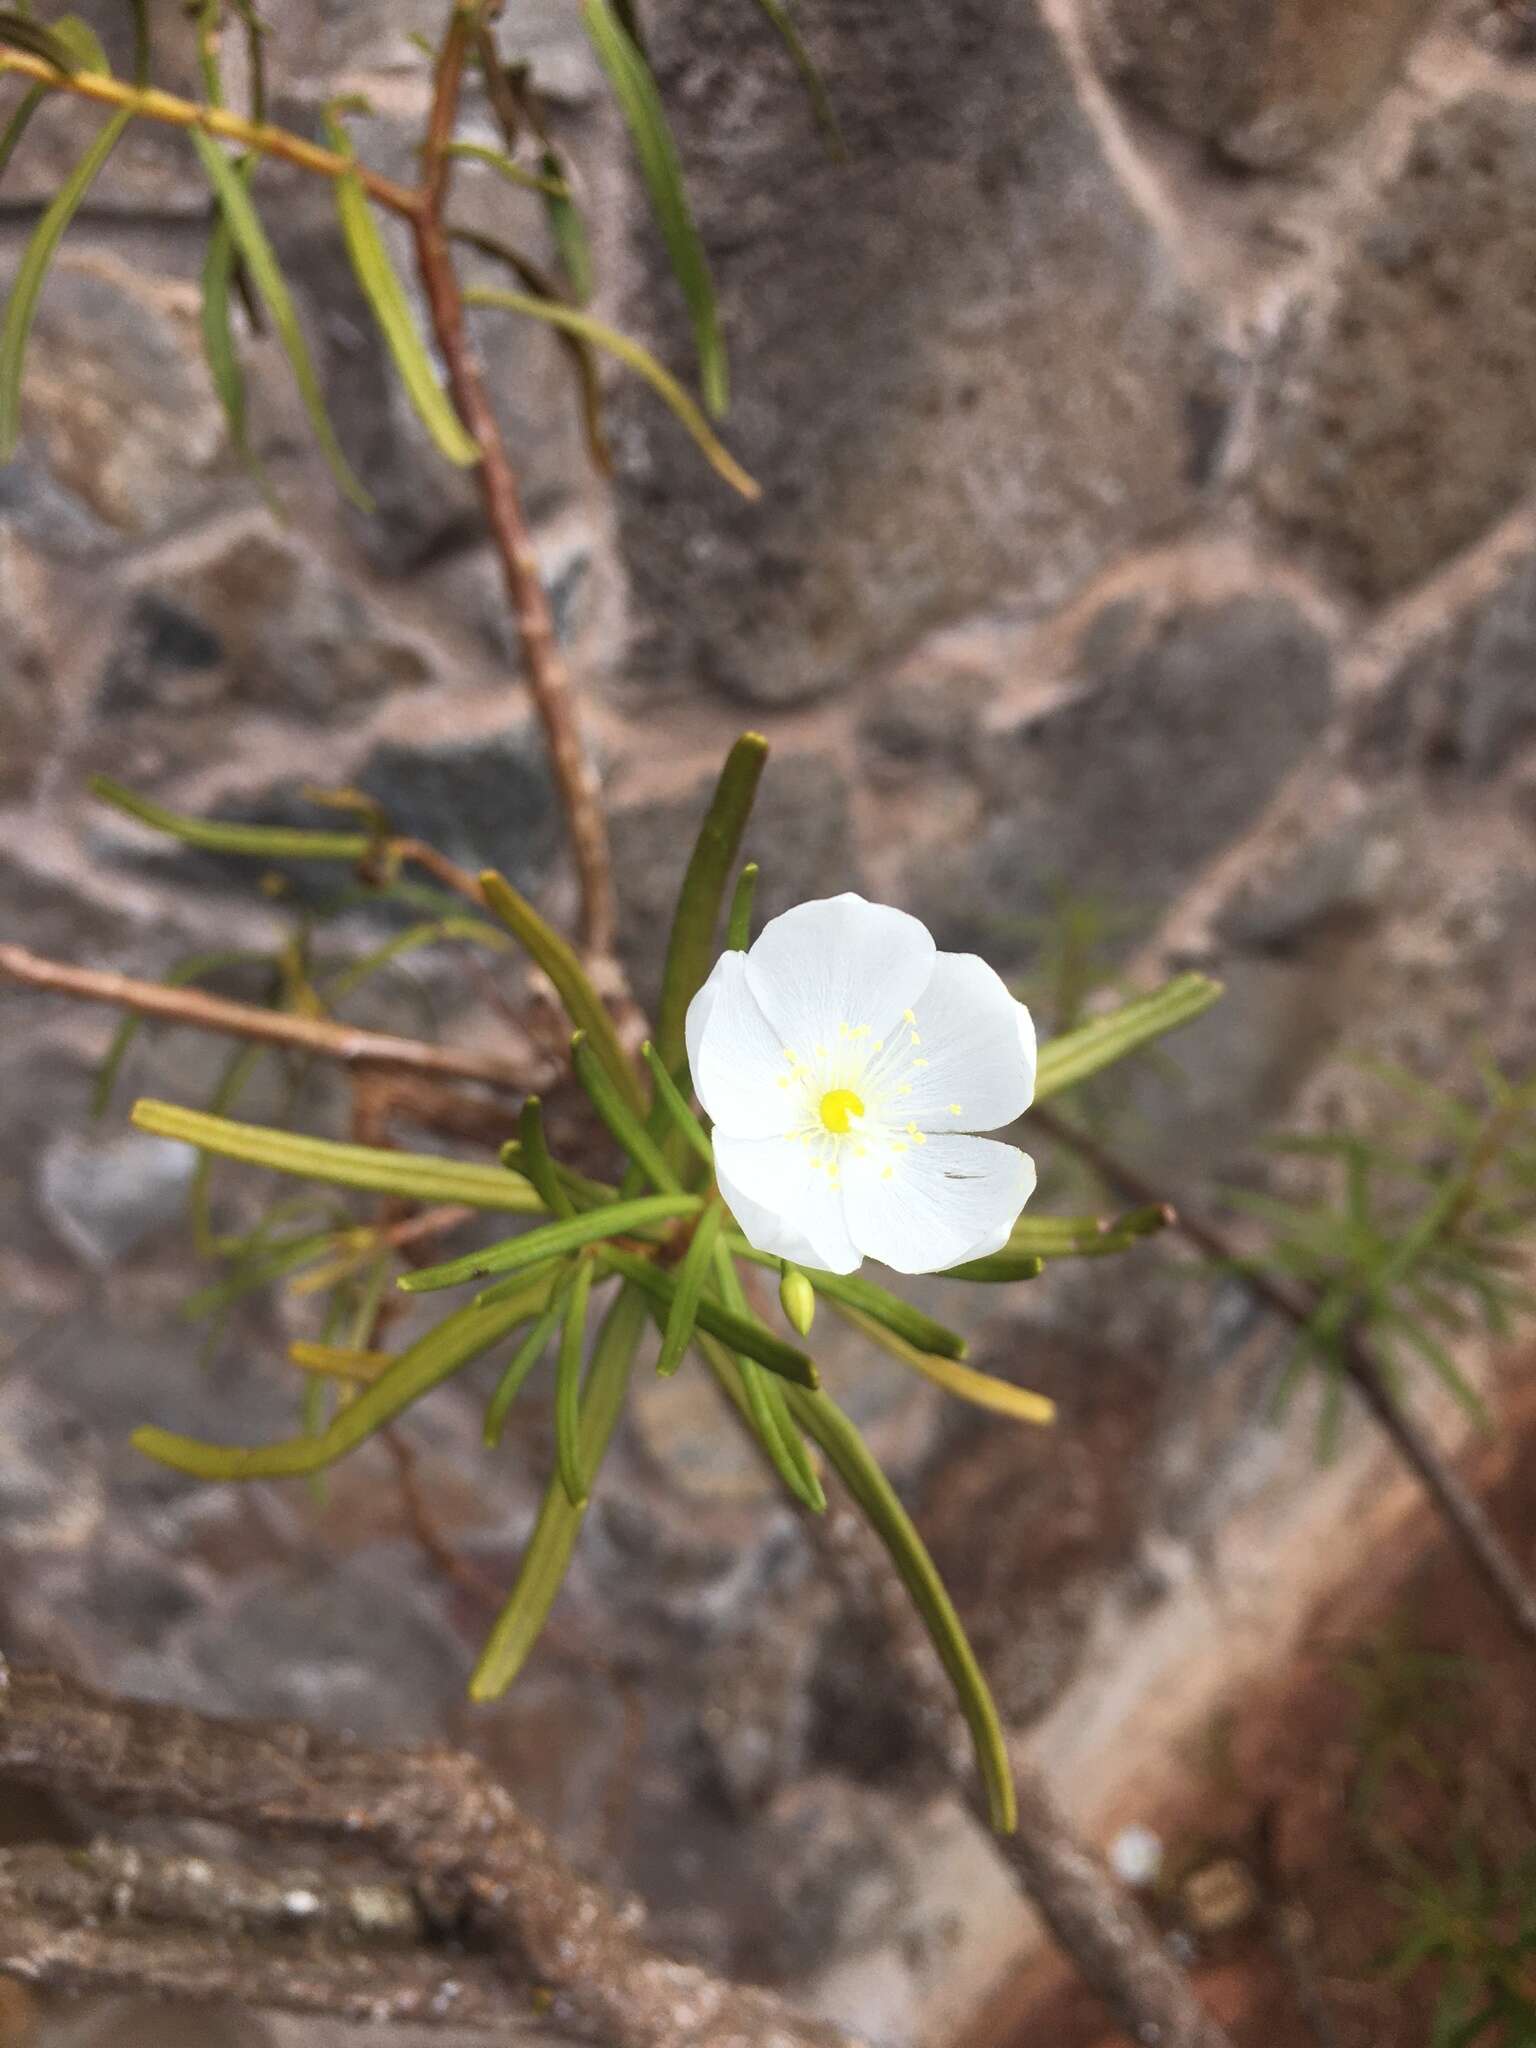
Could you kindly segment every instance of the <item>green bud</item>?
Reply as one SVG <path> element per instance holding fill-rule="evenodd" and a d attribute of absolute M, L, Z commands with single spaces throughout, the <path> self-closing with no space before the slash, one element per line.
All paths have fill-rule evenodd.
<path fill-rule="evenodd" d="M 814 1289 L 804 1273 L 797 1268 L 786 1263 L 783 1268 L 780 1286 L 780 1299 L 784 1314 L 792 1327 L 802 1338 L 808 1337 L 813 1324 L 816 1302 Z"/>

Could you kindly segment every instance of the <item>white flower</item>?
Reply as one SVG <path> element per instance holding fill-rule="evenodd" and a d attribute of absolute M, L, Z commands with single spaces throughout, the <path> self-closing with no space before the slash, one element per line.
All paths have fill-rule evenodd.
<path fill-rule="evenodd" d="M 1033 1162 L 1015 1147 L 969 1134 L 1008 1125 L 1032 1100 L 1036 1060 L 1033 1022 L 993 970 L 974 955 L 939 953 L 927 928 L 907 913 L 848 894 L 800 905 L 769 922 L 749 951 L 724 953 L 689 1008 L 685 1034 L 695 1090 L 713 1125 L 719 1191 L 751 1244 L 804 1266 L 847 1274 L 868 1256 L 906 1273 L 939 1271 L 1001 1249 L 1036 1183 Z"/>

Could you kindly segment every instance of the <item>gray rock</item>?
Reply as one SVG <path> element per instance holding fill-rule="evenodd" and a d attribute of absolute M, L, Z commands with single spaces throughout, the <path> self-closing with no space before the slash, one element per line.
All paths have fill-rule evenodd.
<path fill-rule="evenodd" d="M 1331 929 L 1374 915 L 1384 907 L 1401 864 L 1401 848 L 1388 815 L 1364 808 L 1306 835 L 1288 856 L 1273 857 L 1247 876 L 1215 922 L 1220 938 L 1236 947 L 1277 953 L 1291 951 Z"/>
<path fill-rule="evenodd" d="M 86 1265 L 105 1270 L 137 1247 L 143 1240 L 182 1217 L 197 1158 L 186 1146 L 129 1132 L 95 1141 L 65 1130 L 57 1135 L 43 1153 L 37 1198 L 44 1216 L 70 1250 Z"/>
<path fill-rule="evenodd" d="M 987 819 L 976 841 L 926 863 L 908 883 L 913 902 L 947 945 L 974 947 L 1000 965 L 1027 961 L 1062 891 L 1098 906 L 1122 944 L 1161 911 L 1200 868 L 1251 824 L 1326 727 L 1332 702 L 1331 662 L 1325 641 L 1290 605 L 1275 597 L 1242 597 L 1207 607 L 1190 607 L 1111 640 L 1089 628 L 1084 653 L 1111 656 L 1100 674 L 1085 678 L 1079 692 L 1008 729 L 987 734 L 976 750 Z"/>
<path fill-rule="evenodd" d="M 754 909 L 754 928 L 798 901 L 860 887 L 846 782 L 831 761 L 821 754 L 785 752 L 769 759 L 744 845 L 743 858 L 759 861 L 761 871 Z M 655 1003 L 666 941 L 681 879 L 716 781 L 711 775 L 686 798 L 617 811 L 611 822 L 625 964 L 641 1002 Z"/>
<path fill-rule="evenodd" d="M 1397 180 L 1388 187 L 1344 263 L 1338 293 L 1310 333 L 1281 342 L 1254 474 L 1258 501 L 1280 533 L 1310 549 L 1329 573 L 1369 600 L 1384 599 L 1430 573 L 1507 511 L 1536 477 L 1536 130 L 1521 105 L 1481 93 L 1426 118 Z"/>
<path fill-rule="evenodd" d="M 1358 739 L 1357 758 L 1365 772 L 1448 771 L 1483 781 L 1499 773 L 1536 739 L 1536 557 L 1519 559 L 1494 589 L 1413 651 L 1368 710 Z"/>
<path fill-rule="evenodd" d="M 1004 595 L 1035 605 L 1059 596 L 1125 542 L 1167 526 L 1190 509 L 1207 422 L 1191 435 L 1192 400 L 1224 405 L 1225 367 L 1140 216 L 1104 162 L 1055 41 L 1033 5 L 969 0 L 917 18 L 856 0 L 824 13 L 808 33 L 848 137 L 850 162 L 832 162 L 778 40 L 750 18 L 658 9 L 653 45 L 716 279 L 738 396 L 724 433 L 766 494 L 757 506 L 733 498 L 647 393 L 618 393 L 621 541 L 637 597 L 634 672 L 655 688 L 697 683 L 749 704 L 792 703 L 826 693 L 929 625 Z M 675 283 L 649 234 L 643 237 L 648 274 L 630 316 L 677 363 L 689 360 Z"/>
<path fill-rule="evenodd" d="M 1110 80 L 1130 99 L 1182 133 L 1213 145 L 1235 162 L 1257 169 L 1276 169 L 1298 160 L 1363 115 L 1379 95 L 1427 10 L 1427 0 L 1358 0 L 1344 20 L 1312 0 L 1090 0 L 1088 19 L 1098 61 Z"/>

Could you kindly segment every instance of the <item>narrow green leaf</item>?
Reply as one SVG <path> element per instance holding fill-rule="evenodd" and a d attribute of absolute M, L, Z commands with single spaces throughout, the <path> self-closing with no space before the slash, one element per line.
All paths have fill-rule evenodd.
<path fill-rule="evenodd" d="M 1389 1309 L 1381 1313 L 1380 1320 L 1423 1358 L 1465 1413 L 1483 1432 L 1490 1432 L 1494 1426 L 1486 1404 L 1481 1395 L 1456 1365 L 1447 1350 L 1420 1321 L 1400 1311 Z"/>
<path fill-rule="evenodd" d="M 640 1171 L 660 1190 L 677 1190 L 681 1182 L 629 1102 L 613 1087 L 609 1072 L 584 1032 L 577 1032 L 572 1043 L 572 1058 L 575 1074 L 611 1134 Z"/>
<path fill-rule="evenodd" d="M 645 379 L 680 420 L 712 467 L 747 500 L 757 501 L 762 489 L 729 452 L 689 394 L 646 348 L 591 314 L 556 300 L 496 287 L 476 287 L 465 291 L 466 304 L 500 308 L 538 319 L 584 339 L 612 354 Z"/>
<path fill-rule="evenodd" d="M 132 117 L 125 109 L 106 123 L 45 210 L 24 251 L 9 292 L 0 329 L 0 463 L 14 457 L 20 426 L 21 385 L 25 355 L 47 270 L 70 223 Z"/>
<path fill-rule="evenodd" d="M 27 91 L 18 103 L 4 129 L 0 133 L 0 178 L 2 178 L 15 151 L 22 139 L 34 113 L 48 95 L 44 85 L 36 84 Z"/>
<path fill-rule="evenodd" d="M 374 510 L 371 498 L 350 468 L 336 438 L 318 378 L 289 288 L 249 193 L 233 162 L 211 136 L 192 128 L 189 136 L 217 197 L 238 252 L 268 313 L 286 354 L 315 437 L 342 493 L 364 513 Z"/>
<path fill-rule="evenodd" d="M 396 1196 L 429 1204 L 458 1204 L 478 1209 L 527 1214 L 540 1214 L 539 1197 L 530 1185 L 503 1168 L 322 1139 L 240 1122 L 148 1098 L 135 1103 L 131 1119 L 137 1129 L 244 1163 L 321 1182 Z"/>
<path fill-rule="evenodd" d="M 681 167 L 659 95 L 646 61 L 606 0 L 583 0 L 583 20 L 633 136 L 642 174 L 678 282 L 691 316 L 706 406 L 718 418 L 728 404 L 728 372 L 709 266 L 683 188 Z"/>
<path fill-rule="evenodd" d="M 469 1685 L 471 1699 L 484 1702 L 500 1696 L 516 1677 L 538 1639 L 565 1574 L 585 1510 L 572 1505 L 557 1472 L 550 1481 L 512 1593 L 490 1635 Z M 624 1287 L 608 1312 L 596 1343 L 581 1401 L 579 1456 L 582 1470 L 593 1484 L 621 1412 L 638 1344 L 647 1316 L 645 1297 L 636 1289 Z"/>
<path fill-rule="evenodd" d="M 499 928 L 471 916 L 451 916 L 419 923 L 397 933 L 358 960 L 326 979 L 322 993 L 328 1006 L 339 1005 L 382 969 L 409 953 L 438 943 L 459 942 L 482 946 L 492 951 L 511 952 L 514 944 Z"/>
<path fill-rule="evenodd" d="M 1074 1086 L 1122 1058 L 1198 1017 L 1221 997 L 1222 985 L 1196 973 L 1180 975 L 1149 995 L 1134 1000 L 1043 1045 L 1039 1056 L 1035 1100 L 1040 1103 Z"/>
<path fill-rule="evenodd" d="M 111 66 L 104 47 L 95 29 L 81 17 L 71 14 L 56 19 L 51 25 L 52 36 L 67 49 L 73 61 L 71 70 L 103 76 L 111 76 Z"/>
<path fill-rule="evenodd" d="M 453 1313 L 395 1359 L 390 1368 L 337 1414 L 323 1433 L 255 1448 L 206 1444 L 152 1426 L 133 1433 L 134 1446 L 158 1461 L 195 1477 L 226 1480 L 294 1476 L 315 1472 L 335 1462 L 441 1382 L 485 1353 L 527 1318 L 544 1310 L 553 1281 L 548 1275 L 531 1277 L 520 1296 L 486 1307 L 468 1306 Z"/>
<path fill-rule="evenodd" d="M 435 1292 L 481 1278 L 520 1271 L 543 1260 L 564 1255 L 610 1236 L 628 1233 L 644 1225 L 699 1212 L 703 1203 L 697 1195 L 675 1193 L 645 1196 L 557 1221 L 452 1261 L 406 1273 L 396 1283 L 403 1293 Z"/>
<path fill-rule="evenodd" d="M 134 29 L 133 79 L 141 89 L 149 83 L 151 59 L 151 40 L 147 0 L 129 0 Z"/>
<path fill-rule="evenodd" d="M 751 1358 L 787 1380 L 808 1388 L 820 1384 L 814 1364 L 806 1355 L 760 1325 L 729 1310 L 706 1296 L 698 1303 L 697 1324 L 746 1357 Z M 599 1255 L 606 1265 L 670 1308 L 679 1283 L 648 1259 L 605 1245 Z"/>
<path fill-rule="evenodd" d="M 579 1260 L 574 1281 L 566 1295 L 557 1365 L 555 1412 L 557 1463 L 559 1477 L 573 1508 L 585 1507 L 588 1491 L 581 1458 L 580 1420 L 583 1350 L 594 1267 L 592 1259 Z"/>
<path fill-rule="evenodd" d="M 226 1310 L 236 1302 L 277 1280 L 327 1256 L 335 1248 L 336 1232 L 327 1227 L 239 1260 L 233 1272 L 186 1297 L 179 1305 L 178 1313 L 185 1321 L 198 1321 Z"/>
<path fill-rule="evenodd" d="M 373 215 L 365 187 L 355 171 L 347 171 L 334 181 L 337 210 L 349 258 L 411 403 L 440 453 L 452 464 L 474 468 L 482 459 L 482 450 L 465 427 L 440 380 L 417 329 L 410 303 Z M 345 128 L 332 116 L 326 123 L 334 146 L 349 156 L 353 153 Z"/>
<path fill-rule="evenodd" d="M 487 1448 L 495 1449 L 499 1446 L 508 1416 L 525 1381 L 544 1354 L 562 1319 L 565 1299 L 564 1288 L 560 1286 L 551 1302 L 521 1342 L 494 1392 L 486 1412 L 484 1427 L 484 1440 Z"/>
<path fill-rule="evenodd" d="M 70 38 L 60 34 L 56 26 L 46 25 L 17 9 L 2 9 L 0 13 L 0 46 L 9 46 L 42 59 L 66 77 L 85 67 Z"/>
<path fill-rule="evenodd" d="M 584 306 L 591 298 L 594 281 L 590 245 L 584 221 L 572 195 L 562 162 L 554 150 L 546 149 L 541 159 L 541 170 L 547 183 L 545 202 L 546 222 L 571 292 L 578 304 Z"/>
<path fill-rule="evenodd" d="M 888 1480 L 851 1423 L 825 1395 L 789 1389 L 790 1410 L 820 1446 L 885 1547 L 921 1617 L 950 1678 L 971 1732 L 993 1828 L 1004 1835 L 1013 1832 L 1017 1824 L 1016 1794 L 1002 1724 L 984 1678 L 938 1572 Z"/>
<path fill-rule="evenodd" d="M 1045 1262 L 1039 1255 L 1005 1251 L 966 1262 L 946 1270 L 943 1277 L 981 1283 L 1014 1283 L 1032 1281 L 1043 1272 Z"/>
<path fill-rule="evenodd" d="M 1116 1218 L 1036 1216 L 1021 1216 L 1010 1234 L 1007 1253 L 1017 1255 L 1037 1255 L 1047 1259 L 1103 1255 L 1115 1252 L 1171 1226 L 1177 1219 L 1172 1207 L 1162 1203 L 1129 1211 Z"/>
<path fill-rule="evenodd" d="M 606 1007 L 573 949 L 500 874 L 488 869 L 479 878 L 486 906 L 506 924 L 553 985 L 573 1025 L 583 1033 L 626 1100 L 642 1114 L 646 1105 L 639 1077 L 625 1053 Z"/>
<path fill-rule="evenodd" d="M 778 1379 L 746 1355 L 734 1358 L 747 1418 L 779 1476 L 792 1495 L 815 1513 L 825 1513 L 826 1500 L 814 1462 L 788 1409 L 785 1391 Z M 755 1327 L 761 1327 L 760 1319 L 753 1315 L 742 1281 L 728 1250 L 722 1245 L 716 1248 L 714 1263 L 724 1304 L 733 1314 Z"/>
<path fill-rule="evenodd" d="M 656 1047 L 669 1073 L 683 1068 L 686 1058 L 684 1030 L 688 1008 L 709 974 L 716 952 L 715 937 L 725 896 L 770 749 L 762 734 L 747 732 L 736 741 L 726 759 L 700 829 L 682 883 L 668 941 L 658 1013 Z"/>
<path fill-rule="evenodd" d="M 666 1316 L 661 1350 L 656 1369 L 660 1377 L 670 1377 L 676 1372 L 693 1337 L 699 1304 L 712 1268 L 723 1215 L 719 1203 L 710 1203 L 703 1211 L 677 1275 L 677 1286 Z"/>
<path fill-rule="evenodd" d="M 642 1053 L 651 1071 L 655 1083 L 657 1102 L 664 1106 L 678 1135 L 685 1141 L 706 1166 L 713 1170 L 713 1150 L 709 1139 L 698 1119 L 670 1074 L 653 1044 L 648 1041 L 642 1047 Z"/>
<path fill-rule="evenodd" d="M 557 1162 L 554 1166 L 556 1178 L 572 1202 L 573 1209 L 588 1209 L 615 1199 L 619 1191 L 610 1184 L 588 1178 Z M 523 1173 L 522 1145 L 520 1139 L 508 1140 L 501 1148 L 499 1155 L 504 1166 L 514 1172 Z"/>
<path fill-rule="evenodd" d="M 742 869 L 733 894 L 728 923 L 727 945 L 730 950 L 745 951 L 749 949 L 751 940 L 751 917 L 759 871 L 758 863 L 749 862 Z"/>
<path fill-rule="evenodd" d="M 209 234 L 201 277 L 201 330 L 204 354 L 212 385 L 224 412 L 233 449 L 274 510 L 278 502 L 250 437 L 244 372 L 234 338 L 232 304 L 237 270 L 233 237 L 222 211 L 215 216 Z M 248 161 L 237 166 L 237 175 L 248 181 L 253 166 Z"/>
<path fill-rule="evenodd" d="M 505 180 L 521 189 L 556 197 L 569 198 L 569 188 L 559 173 L 533 172 L 518 164 L 504 151 L 468 140 L 456 139 L 447 144 L 446 154 L 455 159 L 476 162 L 494 170 Z"/>
<path fill-rule="evenodd" d="M 215 822 L 174 813 L 98 773 L 89 777 L 87 786 L 94 797 L 147 826 L 203 850 L 269 860 L 294 859 L 336 860 L 355 864 L 369 853 L 372 843 L 368 835 Z"/>
<path fill-rule="evenodd" d="M 532 1183 L 545 1207 L 557 1218 L 569 1219 L 576 1213 L 573 1199 L 560 1178 L 547 1144 L 540 1097 L 530 1096 L 525 1101 L 519 1120 L 519 1168 Z"/>
<path fill-rule="evenodd" d="M 976 1370 L 957 1361 L 921 1351 L 869 1316 L 845 1303 L 833 1303 L 835 1311 L 859 1328 L 884 1350 L 952 1395 L 1015 1420 L 1045 1427 L 1055 1421 L 1056 1404 L 1047 1397 Z"/>
<path fill-rule="evenodd" d="M 805 86 L 816 119 L 826 135 L 833 153 L 840 159 L 846 159 L 847 151 L 827 89 L 784 0 L 756 0 L 757 5 L 784 42 Z"/>
<path fill-rule="evenodd" d="M 861 1311 L 923 1351 L 951 1358 L 964 1358 L 968 1346 L 964 1338 L 876 1284 L 857 1275 L 835 1275 L 807 1267 L 806 1276 L 817 1293 Z M 744 1238 L 733 1233 L 728 1240 L 732 1254 L 777 1272 L 782 1264 L 776 1255 L 760 1252 Z"/>

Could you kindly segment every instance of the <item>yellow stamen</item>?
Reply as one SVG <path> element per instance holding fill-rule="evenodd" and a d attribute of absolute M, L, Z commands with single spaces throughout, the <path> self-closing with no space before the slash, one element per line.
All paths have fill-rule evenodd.
<path fill-rule="evenodd" d="M 839 1088 L 824 1093 L 819 1106 L 819 1115 L 823 1128 L 837 1136 L 849 1133 L 852 1117 L 862 1118 L 865 1114 L 865 1106 L 861 1098 L 851 1089 Z"/>

